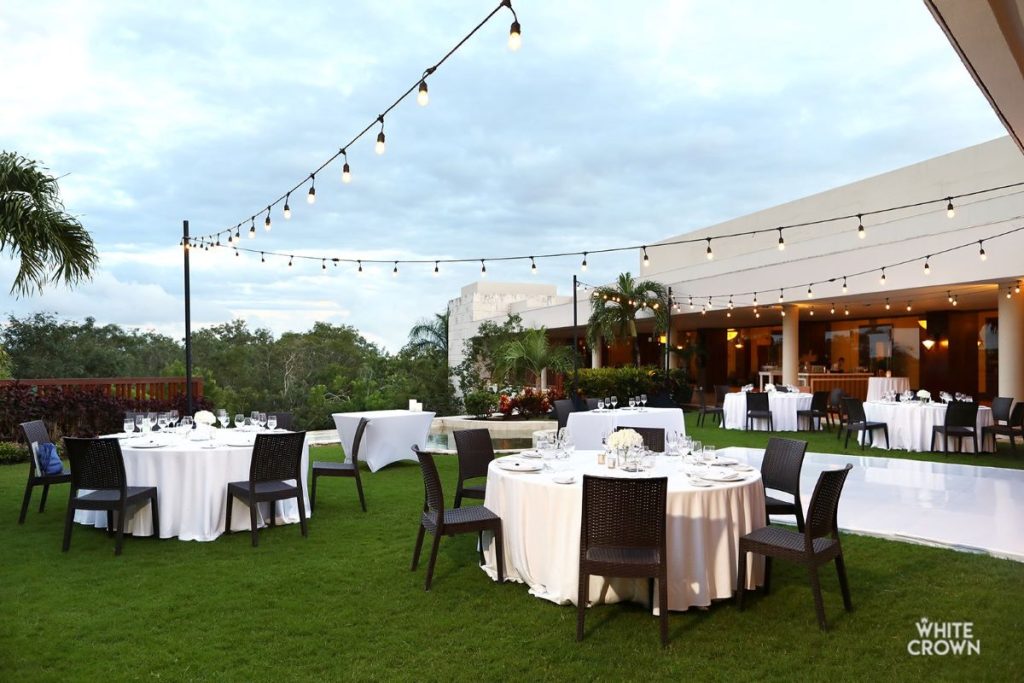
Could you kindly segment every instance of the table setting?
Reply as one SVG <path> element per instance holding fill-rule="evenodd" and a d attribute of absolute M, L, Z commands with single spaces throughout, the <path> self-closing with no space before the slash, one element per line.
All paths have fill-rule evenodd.
<path fill-rule="evenodd" d="M 942 390 L 939 401 L 933 401 L 931 392 L 923 389 L 916 392 L 908 390 L 898 392 L 890 390 L 884 394 L 881 400 L 867 401 L 863 404 L 866 419 L 870 422 L 883 422 L 888 425 L 890 449 L 923 452 L 932 450 L 933 427 L 944 424 L 948 404 L 954 400 L 972 402 L 974 397 L 958 392 L 951 394 Z M 994 424 L 991 408 L 979 405 L 975 427 L 980 438 L 984 427 Z M 969 439 L 963 439 L 963 450 L 973 452 L 973 442 Z M 885 448 L 884 441 L 876 439 L 873 445 L 877 448 Z M 861 434 L 861 439 L 867 438 Z M 982 451 L 987 449 L 982 445 Z"/>
<path fill-rule="evenodd" d="M 640 395 L 641 402 L 638 406 L 634 397 L 632 406 L 617 408 L 617 397 L 610 397 L 607 404 L 600 400 L 598 409 L 586 411 L 576 411 L 569 414 L 565 427 L 575 440 L 576 446 L 582 449 L 598 450 L 602 448 L 602 439 L 620 427 L 646 427 L 663 429 L 666 433 L 675 432 L 685 434 L 683 411 L 679 408 L 657 408 L 645 406 L 644 395 Z"/>
<path fill-rule="evenodd" d="M 769 407 L 772 413 L 772 423 L 775 431 L 799 431 L 797 411 L 810 409 L 813 395 L 807 392 L 793 391 L 782 392 L 775 390 L 773 385 L 767 385 L 773 389 L 767 391 L 769 402 Z M 723 400 L 723 410 L 724 414 L 721 428 L 746 430 L 747 403 L 746 398 L 748 391 L 744 391 L 727 393 Z M 754 421 L 756 430 L 766 428 L 766 420 L 758 419 Z"/>

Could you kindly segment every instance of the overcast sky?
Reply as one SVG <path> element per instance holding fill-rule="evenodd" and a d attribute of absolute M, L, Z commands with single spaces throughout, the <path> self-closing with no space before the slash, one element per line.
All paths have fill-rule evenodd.
<path fill-rule="evenodd" d="M 630 2 L 513 0 L 524 32 L 521 51 L 507 50 L 510 14 L 504 9 L 430 78 L 430 105 L 421 109 L 411 96 L 386 118 L 387 153 L 373 154 L 374 130 L 349 150 L 354 182 L 342 186 L 338 162 L 317 177 L 317 203 L 309 207 L 300 190 L 289 222 L 275 208 L 272 231 L 244 241 L 244 247 L 330 258 L 473 258 L 607 247 L 659 240 L 1006 134 L 922 2 Z M 91 284 L 15 300 L 7 296 L 2 312 L 22 316 L 38 310 L 183 336 L 181 220 L 190 219 L 192 234 L 210 233 L 244 221 L 304 178 L 372 120 L 497 4 L 486 0 L 154 3 L 86 1 L 0 3 L 0 55 L 4 84 L 0 100 L 0 147 L 39 160 L 59 176 L 67 210 L 79 217 L 97 241 L 102 265 Z M 192 254 L 192 325 L 211 325 L 238 317 L 276 332 L 307 329 L 316 321 L 350 324 L 390 351 L 399 349 L 414 321 L 439 311 L 479 274 L 479 264 L 416 267 L 373 266 L 358 278 L 350 265 L 321 271 L 320 262 L 232 255 L 227 249 Z M 554 282 L 567 295 L 578 259 L 540 262 L 536 278 L 524 264 L 488 264 L 489 280 Z M 637 265 L 635 253 L 589 258 L 588 281 L 601 282 Z M 0 257 L 0 292 L 13 280 L 14 262 Z"/>

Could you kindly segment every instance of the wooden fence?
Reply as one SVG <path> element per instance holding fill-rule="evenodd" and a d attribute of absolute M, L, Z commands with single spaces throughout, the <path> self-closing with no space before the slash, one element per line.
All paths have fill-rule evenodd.
<path fill-rule="evenodd" d="M 0 380 L 0 386 L 18 384 L 31 388 L 40 395 L 55 391 L 89 391 L 100 390 L 103 394 L 121 399 L 132 400 L 173 400 L 186 395 L 186 377 L 121 377 L 119 378 L 60 378 L 9 380 Z M 203 396 L 203 379 L 195 376 L 192 380 L 192 392 L 195 399 Z"/>

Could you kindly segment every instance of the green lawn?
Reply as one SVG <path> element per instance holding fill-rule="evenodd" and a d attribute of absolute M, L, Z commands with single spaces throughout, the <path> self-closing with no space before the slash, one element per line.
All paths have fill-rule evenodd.
<path fill-rule="evenodd" d="M 365 476 L 369 513 L 361 513 L 351 480 L 323 480 L 308 539 L 301 538 L 297 524 L 262 532 L 260 548 L 254 550 L 243 532 L 208 543 L 128 538 L 121 558 L 113 556 L 113 542 L 99 530 L 77 526 L 69 554 L 59 552 L 66 489 L 57 489 L 45 514 L 31 513 L 24 527 L 16 524 L 25 466 L 0 466 L 0 681 L 136 679 L 335 680 L 726 679 L 1019 679 L 1024 657 L 1018 638 L 1024 626 L 1020 589 L 1024 582 L 1024 564 L 982 556 L 850 535 L 844 537 L 855 611 L 844 613 L 834 572 L 823 571 L 826 610 L 833 631 L 819 633 L 805 573 L 777 562 L 772 596 L 754 595 L 742 614 L 730 602 L 670 615 L 670 647 L 659 647 L 657 620 L 636 604 L 607 605 L 590 610 L 586 641 L 575 643 L 575 609 L 532 598 L 522 584 L 493 584 L 476 565 L 475 538 L 465 536 L 443 541 L 432 592 L 422 590 L 423 571 L 408 571 L 423 492 L 418 467 L 404 463 Z M 937 621 L 973 621 L 981 656 L 910 657 L 905 649 L 921 616 Z M 446 486 L 454 487 L 455 458 L 442 456 L 439 463 Z M 337 447 L 317 449 L 316 458 L 341 454 Z"/>

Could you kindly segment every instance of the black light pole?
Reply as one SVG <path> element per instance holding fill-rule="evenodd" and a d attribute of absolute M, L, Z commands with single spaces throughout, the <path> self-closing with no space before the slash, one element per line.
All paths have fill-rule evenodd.
<path fill-rule="evenodd" d="M 185 323 L 185 357 L 186 379 L 186 405 L 187 415 L 193 415 L 192 372 L 191 327 L 190 298 L 190 281 L 189 258 L 190 245 L 189 228 L 189 221 L 184 219 L 183 224 L 184 283 Z"/>
<path fill-rule="evenodd" d="M 665 342 L 665 364 L 666 378 L 670 368 L 671 336 L 672 293 L 672 289 L 670 285 L 668 288 L 667 315 L 666 344 Z"/>
<path fill-rule="evenodd" d="M 574 344 L 573 363 L 573 405 L 577 408 L 579 403 L 578 390 L 578 332 L 577 327 L 578 323 L 577 300 L 577 292 L 578 284 L 577 277 L 574 273 L 573 278 L 573 340 Z"/>

